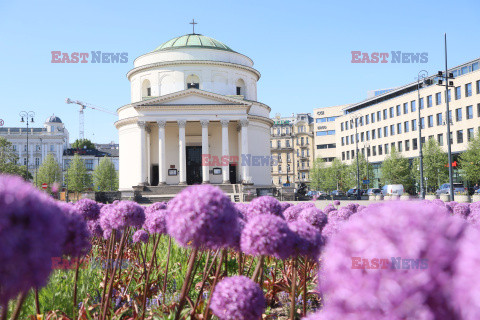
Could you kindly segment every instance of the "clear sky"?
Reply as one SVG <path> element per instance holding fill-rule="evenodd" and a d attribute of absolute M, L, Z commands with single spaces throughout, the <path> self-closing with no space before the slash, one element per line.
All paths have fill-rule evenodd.
<path fill-rule="evenodd" d="M 132 67 L 135 58 L 154 49 L 167 40 L 191 32 L 190 19 L 198 21 L 196 32 L 212 37 L 253 59 L 262 76 L 258 84 L 258 100 L 272 107 L 271 117 L 280 112 L 284 117 L 294 112 L 312 112 L 313 108 L 357 102 L 366 98 L 367 91 L 399 86 L 413 81 L 420 70 L 425 69 L 431 74 L 444 68 L 443 33 L 447 32 L 449 44 L 449 67 L 480 57 L 480 0 L 438 1 L 249 1 L 189 1 L 12 1 L 0 0 L 0 119 L 4 119 L 4 126 L 20 126 L 18 112 L 23 110 L 36 112 L 38 126 L 53 113 L 63 120 L 71 134 L 71 142 L 78 137 L 78 111 L 76 106 L 65 104 L 64 100 L 68 97 L 115 111 L 119 107 L 130 102 L 130 87 L 126 74 Z M 71 52 L 128 52 L 128 64 L 51 64 L 51 51 Z M 389 52 L 394 51 L 428 53 L 428 63 L 392 64 L 352 64 L 351 51 L 374 52 Z M 117 117 L 94 110 L 85 110 L 85 137 L 101 143 L 119 140 L 113 123 Z"/>

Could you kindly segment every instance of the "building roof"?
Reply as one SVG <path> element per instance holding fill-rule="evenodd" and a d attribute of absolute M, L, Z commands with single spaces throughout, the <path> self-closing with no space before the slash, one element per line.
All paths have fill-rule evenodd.
<path fill-rule="evenodd" d="M 87 149 L 82 149 L 70 148 L 65 150 L 64 151 L 64 155 L 67 156 L 74 156 L 75 154 L 79 154 L 79 156 L 86 156 L 105 157 L 103 156 L 112 157 L 118 157 L 118 150 L 111 150 L 105 151 L 107 150 Z"/>
<path fill-rule="evenodd" d="M 20 133 L 20 131 L 25 134 L 27 133 L 27 128 L 25 127 L 4 127 L 0 128 L 0 133 L 9 133 L 7 132 L 14 133 Z M 30 133 L 34 132 L 32 133 L 46 132 L 46 129 L 44 128 L 28 128 L 28 132 Z"/>
<path fill-rule="evenodd" d="M 58 123 L 62 123 L 61 119 L 53 114 L 53 115 L 48 118 L 47 118 L 45 122 Z"/>
<path fill-rule="evenodd" d="M 166 50 L 170 50 L 180 48 L 198 48 L 215 49 L 227 51 L 234 52 L 230 47 L 219 41 L 209 37 L 198 34 L 189 34 L 174 38 L 164 43 L 155 49 L 153 52 Z"/>

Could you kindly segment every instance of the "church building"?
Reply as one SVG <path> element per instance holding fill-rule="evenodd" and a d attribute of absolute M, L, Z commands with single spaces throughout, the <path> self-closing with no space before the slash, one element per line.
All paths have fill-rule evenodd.
<path fill-rule="evenodd" d="M 257 100 L 257 82 L 261 75 L 253 66 L 253 61 L 248 57 L 235 51 L 223 43 L 201 34 L 192 33 L 169 40 L 152 51 L 136 58 L 133 69 L 126 74 L 131 84 L 131 103 L 117 109 L 119 119 L 115 124 L 119 134 L 119 190 L 130 190 L 137 186 L 178 185 L 207 183 L 218 184 L 241 184 L 271 186 L 270 129 L 274 123 L 269 117 L 271 108 Z"/>

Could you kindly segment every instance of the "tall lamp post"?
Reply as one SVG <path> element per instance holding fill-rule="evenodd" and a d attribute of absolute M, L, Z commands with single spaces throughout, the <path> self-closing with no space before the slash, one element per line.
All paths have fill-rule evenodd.
<path fill-rule="evenodd" d="M 34 123 L 34 119 L 35 113 L 32 111 L 22 111 L 18 114 L 21 118 L 20 122 L 22 123 L 26 123 L 27 130 L 27 134 L 26 151 L 27 155 L 26 159 L 27 159 L 26 163 L 26 167 L 27 169 L 25 175 L 25 180 L 28 180 L 29 168 L 29 125 L 30 123 Z"/>
<path fill-rule="evenodd" d="M 449 89 L 449 86 L 454 86 L 453 80 L 454 78 L 452 73 L 448 73 L 447 52 L 447 38 L 445 32 L 444 36 L 445 56 L 445 74 L 441 71 L 438 72 L 437 77 L 441 79 L 438 80 L 438 85 L 445 86 L 446 113 L 447 125 L 447 135 L 448 157 L 449 179 L 450 194 L 451 198 L 450 201 L 454 201 L 453 175 L 452 159 L 451 148 L 451 144 L 450 123 L 451 121 L 449 105 L 449 97 L 448 93 Z M 443 79 L 445 80 L 445 84 L 443 84 Z"/>
<path fill-rule="evenodd" d="M 427 84 L 426 81 L 428 76 L 428 72 L 426 70 L 422 70 L 418 73 L 417 82 L 418 104 L 417 108 L 418 110 L 418 121 L 419 143 L 419 160 L 420 182 L 420 198 L 424 199 L 425 197 L 424 179 L 423 172 L 423 162 L 422 131 L 421 114 L 420 95 L 421 79 L 423 84 Z"/>
<path fill-rule="evenodd" d="M 364 145 L 365 150 L 366 164 L 366 171 L 367 181 L 369 181 L 369 164 L 368 157 L 370 145 L 367 141 Z"/>
<path fill-rule="evenodd" d="M 360 114 L 352 114 L 351 116 L 351 120 L 354 121 L 355 125 L 355 137 L 356 153 L 355 151 L 356 156 L 357 174 L 357 200 L 360 200 L 360 180 L 359 167 L 358 148 L 358 119 L 360 116 Z"/>

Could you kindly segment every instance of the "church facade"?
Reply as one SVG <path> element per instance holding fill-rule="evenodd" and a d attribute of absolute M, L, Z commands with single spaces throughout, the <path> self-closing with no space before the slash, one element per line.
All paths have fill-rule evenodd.
<path fill-rule="evenodd" d="M 274 122 L 269 118 L 270 108 L 257 100 L 257 83 L 261 75 L 253 66 L 253 61 L 217 40 L 198 34 L 193 33 L 169 40 L 153 51 L 139 57 L 134 62 L 134 68 L 126 74 L 131 84 L 131 103 L 117 109 L 119 119 L 115 124 L 119 134 L 119 168 L 120 190 L 130 190 L 136 186 L 176 185 L 205 183 L 222 184 L 251 184 L 259 186 L 271 185 L 270 129 Z"/>

